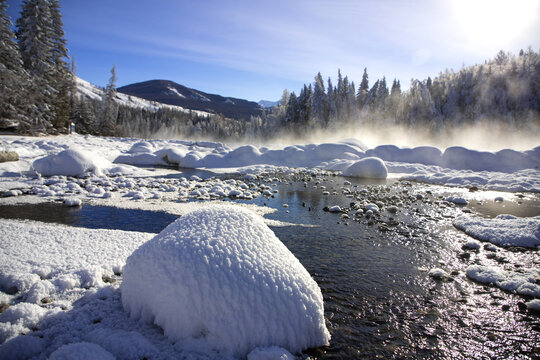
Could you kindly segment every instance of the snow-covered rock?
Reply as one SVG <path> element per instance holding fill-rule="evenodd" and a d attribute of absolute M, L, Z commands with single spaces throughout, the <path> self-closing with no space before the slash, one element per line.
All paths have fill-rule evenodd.
<path fill-rule="evenodd" d="M 124 271 L 124 278 L 121 288 L 123 305 L 132 317 L 157 324 L 163 328 L 167 336 L 182 343 L 209 347 L 226 354 L 244 357 L 257 347 L 278 346 L 295 353 L 307 348 L 328 344 L 330 336 L 325 326 L 322 294 L 318 286 L 302 265 L 265 224 L 261 218 L 250 211 L 236 206 L 209 206 L 187 214 L 170 225 L 153 239 L 144 244 L 128 258 Z"/>
<path fill-rule="evenodd" d="M 379 158 L 373 157 L 367 157 L 356 162 L 351 165 L 342 171 L 344 176 L 353 177 L 367 178 L 374 179 L 386 179 L 388 172 L 384 161 Z"/>
<path fill-rule="evenodd" d="M 466 215 L 458 217 L 453 223 L 456 228 L 477 239 L 490 242 L 497 245 L 506 247 L 511 246 L 518 246 L 534 248 L 540 245 L 540 216 L 528 218 L 521 218 L 510 215 L 503 214 L 491 219 L 480 218 Z"/>
<path fill-rule="evenodd" d="M 101 159 L 97 159 L 95 155 L 90 154 L 80 150 L 72 149 L 67 149 L 55 155 L 51 155 L 35 160 L 32 165 L 34 170 L 44 176 L 62 175 L 67 176 L 72 176 L 76 177 L 84 175 L 89 172 L 93 172 L 99 174 L 102 170 L 100 165 Z"/>

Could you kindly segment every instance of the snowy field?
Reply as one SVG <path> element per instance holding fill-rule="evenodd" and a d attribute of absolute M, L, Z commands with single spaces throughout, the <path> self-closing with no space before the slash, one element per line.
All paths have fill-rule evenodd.
<path fill-rule="evenodd" d="M 0 344 L 0 359 L 67 359 L 75 353 L 81 359 L 106 358 L 129 359 L 207 358 L 290 359 L 309 348 L 326 345 L 331 340 L 325 323 L 321 291 L 308 272 L 267 226 L 291 225 L 263 218 L 276 209 L 247 203 L 216 206 L 224 199 L 250 200 L 274 195 L 275 188 L 256 181 L 266 174 L 278 173 L 337 174 L 351 178 L 400 179 L 450 187 L 455 190 L 444 202 L 463 206 L 473 199 L 470 190 L 504 191 L 499 201 L 505 201 L 516 193 L 540 193 L 540 147 L 523 152 L 507 150 L 491 153 L 456 147 L 441 150 L 434 147 L 400 148 L 389 145 L 368 149 L 358 140 L 270 148 L 265 146 L 246 145 L 235 147 L 221 143 L 200 141 L 148 140 L 71 135 L 43 138 L 0 136 L 0 150 L 19 153 L 19 161 L 0 163 L 0 206 L 63 201 L 65 207 L 89 204 L 166 212 L 183 216 L 158 235 L 139 232 L 85 229 L 27 221 L 0 219 L 2 238 L 0 246 Z M 540 245 L 540 217 L 523 218 L 507 215 L 487 219 L 474 214 L 466 214 L 453 220 L 454 226 L 473 238 L 501 247 L 517 246 L 536 250 Z M 518 272 L 508 271 L 472 264 L 465 271 L 470 279 L 534 298 L 526 304 L 531 309 L 538 309 L 540 296 L 539 271 L 535 267 Z M 366 203 L 349 215 L 387 211 L 393 213 L 403 206 L 403 200 L 393 204 Z M 179 169 L 205 169 L 206 178 L 196 175 L 171 177 Z M 429 276 L 443 279 L 447 274 L 441 269 L 431 269 Z M 465 245 L 472 249 L 480 248 L 480 242 L 472 240 Z M 330 207 L 329 212 L 344 213 L 344 208 Z M 234 179 L 218 176 L 223 174 L 235 174 Z M 341 192 L 350 191 L 346 181 Z"/>

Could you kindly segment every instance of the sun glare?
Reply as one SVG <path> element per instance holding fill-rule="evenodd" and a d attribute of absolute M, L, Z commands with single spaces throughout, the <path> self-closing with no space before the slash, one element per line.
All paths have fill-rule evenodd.
<path fill-rule="evenodd" d="M 499 48 L 503 48 L 508 45 L 529 26 L 537 14 L 539 1 L 535 0 L 518 0 L 514 1 L 502 0 L 453 0 L 452 5 L 456 23 L 469 46 L 482 47 L 498 46 Z"/>

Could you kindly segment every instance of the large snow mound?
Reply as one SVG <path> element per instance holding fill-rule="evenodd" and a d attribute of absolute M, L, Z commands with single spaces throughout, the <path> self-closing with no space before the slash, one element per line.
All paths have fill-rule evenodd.
<path fill-rule="evenodd" d="M 351 165 L 347 168 L 343 170 L 343 175 L 350 177 L 356 177 L 374 179 L 386 179 L 388 172 L 384 161 L 379 158 L 373 157 L 367 157 L 356 162 Z"/>
<path fill-rule="evenodd" d="M 102 170 L 101 171 L 100 161 L 96 159 L 96 156 L 93 156 L 83 151 L 74 149 L 67 149 L 57 154 L 48 156 L 35 160 L 32 165 L 34 170 L 44 176 L 62 175 L 67 176 L 72 176 L 76 177 L 81 176 L 89 172 L 100 174 Z"/>
<path fill-rule="evenodd" d="M 121 288 L 123 305 L 132 317 L 161 326 L 167 336 L 190 346 L 210 347 L 224 354 L 243 357 L 258 347 L 278 346 L 295 353 L 307 348 L 328 344 L 330 338 L 323 315 L 323 299 L 320 289 L 307 271 L 296 258 L 264 223 L 262 218 L 249 210 L 235 206 L 214 205 L 190 212 L 174 222 L 154 238 L 141 246 L 127 259 Z"/>
<path fill-rule="evenodd" d="M 540 244 L 540 216 L 528 218 L 521 218 L 510 215 L 504 214 L 491 219 L 480 218 L 469 216 L 462 216 L 456 219 L 453 224 L 458 229 L 463 231 L 470 236 L 483 241 L 487 241 L 500 246 L 519 246 L 523 247 L 534 248 Z"/>

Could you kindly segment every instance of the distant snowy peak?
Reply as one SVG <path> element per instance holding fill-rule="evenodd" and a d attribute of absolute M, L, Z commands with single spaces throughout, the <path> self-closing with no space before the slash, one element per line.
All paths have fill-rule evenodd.
<path fill-rule="evenodd" d="M 279 103 L 279 101 L 278 101 L 260 100 L 258 103 L 261 107 L 266 108 L 271 108 L 278 105 Z"/>
<path fill-rule="evenodd" d="M 120 105 L 137 108 L 143 108 L 149 110 L 157 110 L 163 108 L 167 108 L 178 111 L 186 112 L 193 111 L 189 108 L 178 106 L 165 104 L 154 101 L 150 101 L 139 97 L 128 95 L 118 92 L 115 99 L 118 104 Z M 84 80 L 78 77 L 75 78 L 77 86 L 78 96 L 93 100 L 101 100 L 104 93 L 103 89 Z M 182 97 L 183 95 L 177 92 L 175 88 L 170 88 L 167 90 L 177 96 Z M 210 112 L 200 111 L 195 111 L 198 115 L 203 116 L 210 115 Z"/>
<path fill-rule="evenodd" d="M 168 80 L 151 80 L 125 86 L 118 88 L 119 92 L 127 95 L 139 97 L 147 100 L 175 106 L 180 106 L 187 109 L 198 110 L 217 114 L 221 114 L 227 117 L 238 119 L 248 119 L 252 116 L 257 116 L 262 114 L 263 109 L 259 104 L 246 100 L 206 93 L 200 90 L 192 89 Z"/>

